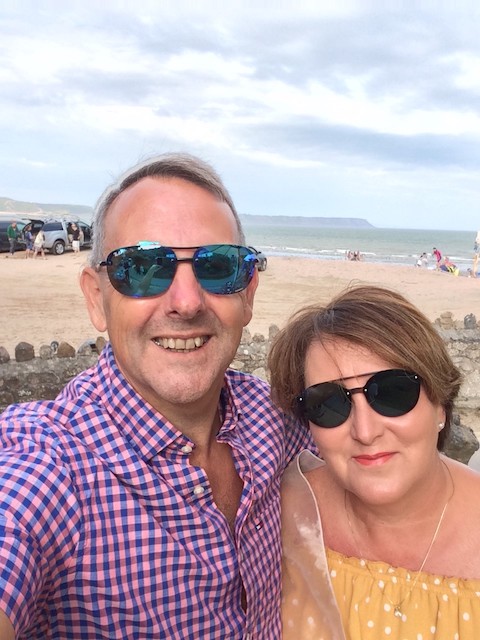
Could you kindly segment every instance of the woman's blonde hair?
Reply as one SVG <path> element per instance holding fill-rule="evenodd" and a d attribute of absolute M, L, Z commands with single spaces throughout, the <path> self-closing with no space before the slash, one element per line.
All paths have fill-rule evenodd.
<path fill-rule="evenodd" d="M 315 304 L 299 310 L 290 320 L 285 328 L 278 333 L 272 344 L 268 359 L 273 401 L 287 413 L 299 417 L 296 398 L 305 388 L 305 360 L 308 349 L 313 342 L 323 343 L 333 339 L 343 340 L 366 349 L 387 362 L 394 368 L 401 368 L 418 374 L 422 379 L 424 389 L 430 401 L 443 407 L 446 414 L 445 428 L 440 432 L 438 445 L 441 449 L 450 427 L 454 402 L 458 394 L 461 382 L 461 374 L 450 358 L 444 342 L 429 319 L 404 297 L 395 291 L 383 287 L 362 285 L 347 288 L 325 305 Z"/>

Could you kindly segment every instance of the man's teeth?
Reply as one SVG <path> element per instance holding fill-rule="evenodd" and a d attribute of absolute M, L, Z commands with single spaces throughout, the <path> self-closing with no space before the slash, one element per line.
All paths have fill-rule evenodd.
<path fill-rule="evenodd" d="M 207 341 L 207 337 L 197 337 L 193 338 L 184 339 L 176 338 L 158 338 L 154 341 L 159 345 L 166 349 L 181 350 L 191 350 L 200 347 Z"/>

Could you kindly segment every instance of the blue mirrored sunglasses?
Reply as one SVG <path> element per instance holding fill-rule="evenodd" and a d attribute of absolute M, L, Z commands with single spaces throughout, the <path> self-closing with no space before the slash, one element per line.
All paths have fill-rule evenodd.
<path fill-rule="evenodd" d="M 244 246 L 228 244 L 218 244 L 194 247 L 166 247 L 154 242 L 141 242 L 136 245 L 114 249 L 96 268 L 106 267 L 111 285 L 124 296 L 142 298 L 156 296 L 165 292 L 170 286 L 175 275 L 178 263 L 185 262 L 191 263 L 196 279 L 204 290 L 210 293 L 221 295 L 233 294 L 245 290 L 253 276 L 257 259 L 255 254 L 251 249 Z M 175 250 L 194 250 L 193 257 L 177 258 Z"/>

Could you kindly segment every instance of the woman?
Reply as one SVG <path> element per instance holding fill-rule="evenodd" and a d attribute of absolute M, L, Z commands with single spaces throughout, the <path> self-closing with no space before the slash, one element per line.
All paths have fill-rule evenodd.
<path fill-rule="evenodd" d="M 45 258 L 46 260 L 44 248 L 45 240 L 45 235 L 42 229 L 37 232 L 33 246 L 34 250 L 33 258 L 36 258 L 40 252 L 44 260 Z"/>
<path fill-rule="evenodd" d="M 34 238 L 32 233 L 30 229 L 28 227 L 24 235 L 26 245 L 25 248 L 25 258 L 28 259 L 29 257 L 33 257 L 34 247 Z"/>
<path fill-rule="evenodd" d="M 443 456 L 440 451 L 451 424 L 453 404 L 460 388 L 460 375 L 432 323 L 400 294 L 373 285 L 348 289 L 325 306 L 317 305 L 302 309 L 275 339 L 269 358 L 273 399 L 285 410 L 308 424 L 322 459 L 304 451 L 286 472 L 283 484 L 283 535 L 284 555 L 283 615 L 284 639 L 333 639 L 478 638 L 480 626 L 480 476 L 467 467 Z"/>

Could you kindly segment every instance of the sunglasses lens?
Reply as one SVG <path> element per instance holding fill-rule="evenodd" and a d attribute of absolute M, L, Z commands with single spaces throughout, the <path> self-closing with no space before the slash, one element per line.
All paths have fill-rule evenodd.
<path fill-rule="evenodd" d="M 374 410 L 381 415 L 388 417 L 398 417 L 407 413 L 415 407 L 418 401 L 420 392 L 421 381 L 418 375 L 401 370 L 390 370 L 375 374 L 368 382 L 366 386 L 367 390 L 366 395 L 369 402 Z"/>
<path fill-rule="evenodd" d="M 197 249 L 193 261 L 193 267 L 197 278 L 202 288 L 210 293 L 219 294 L 233 294 L 243 290 L 247 287 L 253 276 L 256 262 L 256 257 L 247 247 L 225 244 L 221 245 L 210 245 Z"/>
<path fill-rule="evenodd" d="M 166 247 L 143 248 L 136 246 L 119 249 L 111 253 L 107 259 L 107 271 L 110 281 L 116 290 L 125 296 L 142 298 L 154 296 L 166 291 L 170 285 L 175 274 L 176 266 L 176 257 L 174 251 Z"/>
<path fill-rule="evenodd" d="M 421 379 L 418 375 L 401 370 L 386 370 L 374 374 L 362 388 L 350 389 L 350 395 L 357 393 L 364 393 L 373 410 L 384 417 L 397 417 L 407 414 L 416 406 L 419 398 L 421 383 Z M 338 427 L 346 421 L 350 413 L 351 407 L 351 400 L 342 386 L 332 382 L 325 382 L 309 387 L 298 398 L 298 406 L 301 414 L 309 421 L 323 428 L 329 428 Z"/>
<path fill-rule="evenodd" d="M 350 413 L 351 407 L 351 403 L 344 390 L 341 386 L 334 383 L 322 383 L 312 386 L 305 390 L 299 399 L 299 404 L 301 412 L 307 420 L 323 428 L 331 428 L 339 426 L 344 423 Z"/>

